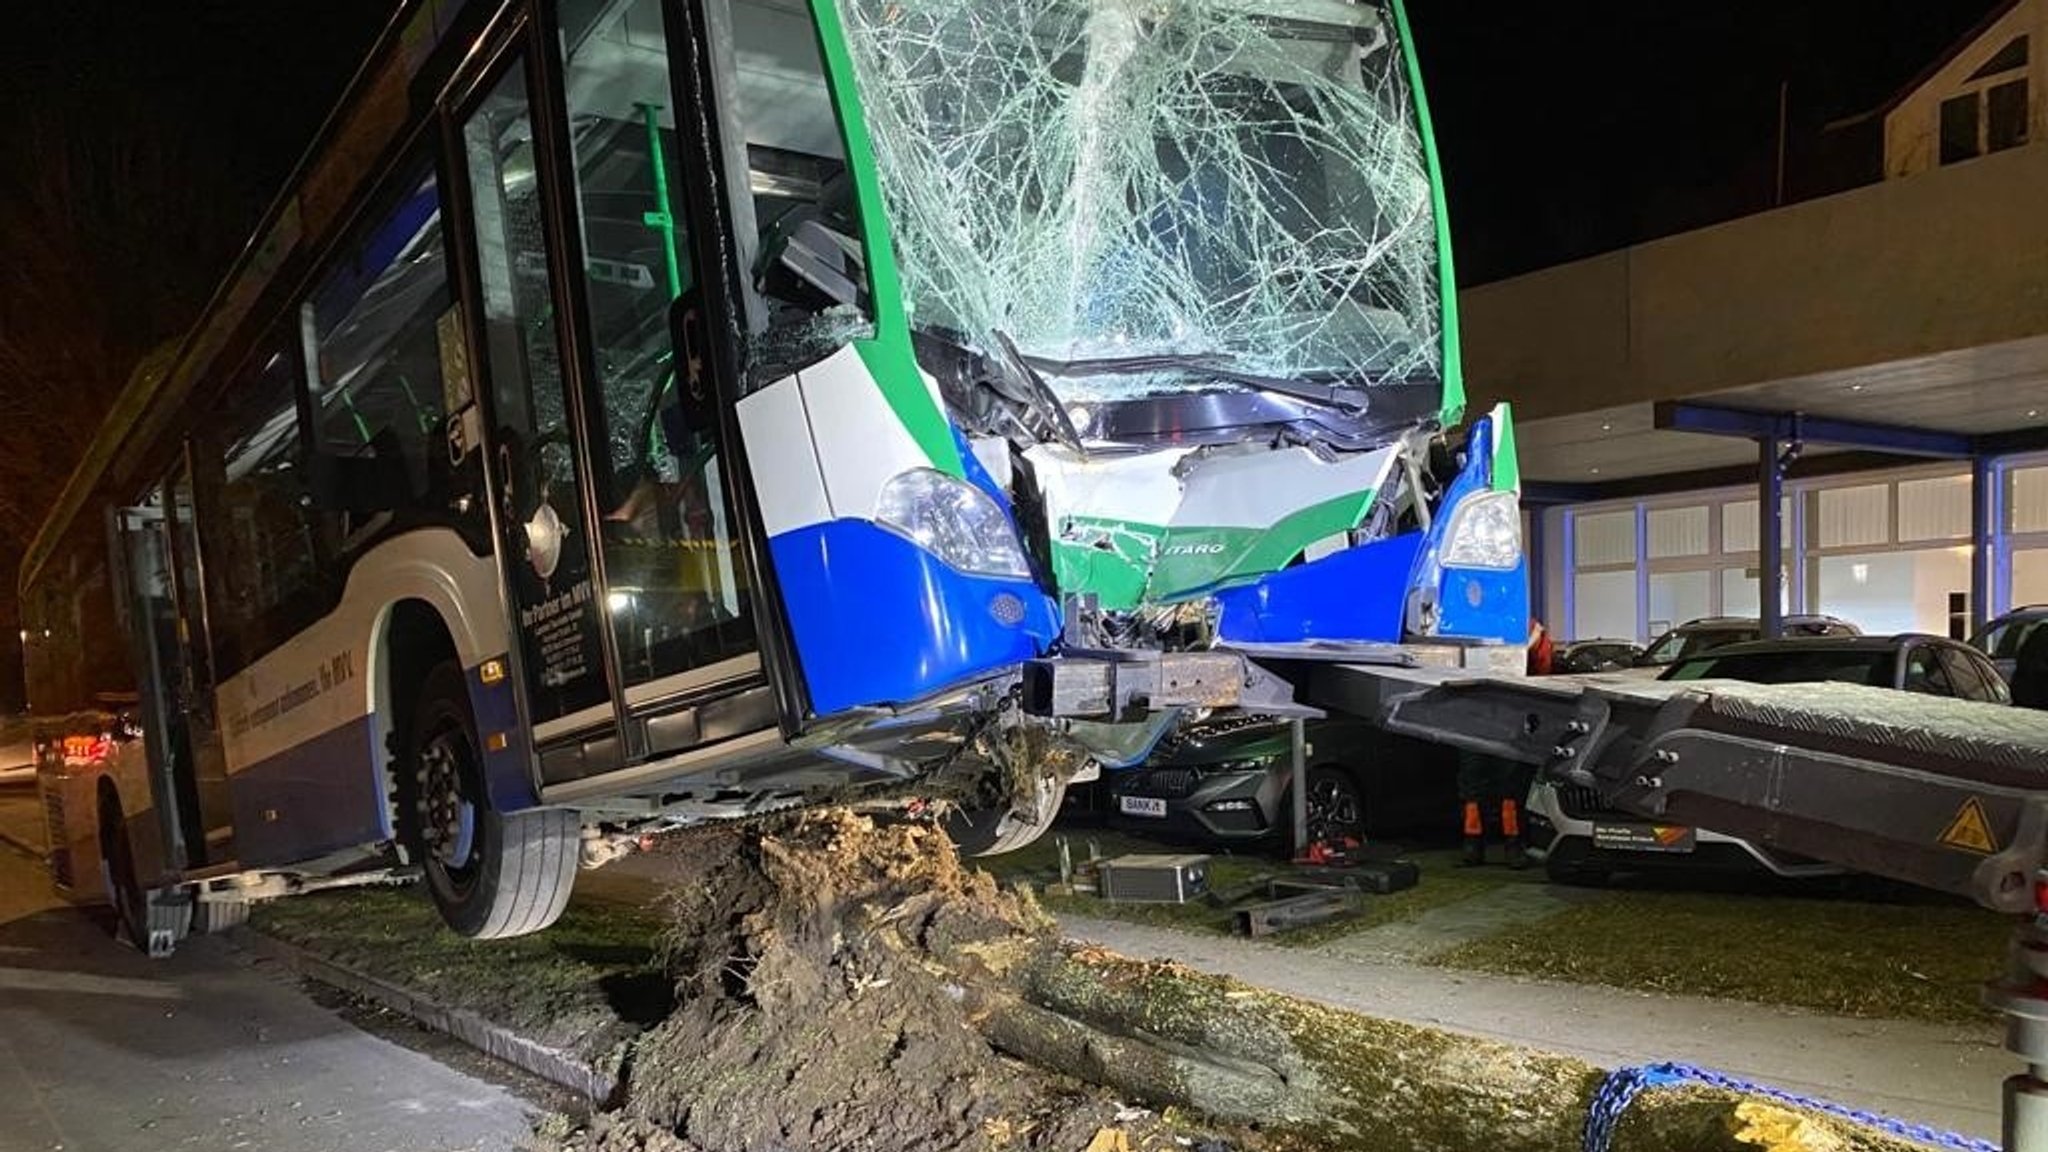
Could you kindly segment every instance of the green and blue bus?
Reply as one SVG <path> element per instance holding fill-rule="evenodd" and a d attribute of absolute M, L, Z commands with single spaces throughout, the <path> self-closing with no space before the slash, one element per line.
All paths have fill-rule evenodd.
<path fill-rule="evenodd" d="M 100 875 L 138 941 L 162 946 L 279 891 L 416 867 L 450 926 L 479 938 L 533 932 L 559 915 L 577 872 L 655 830 L 824 802 L 889 804 L 942 796 L 963 844 L 1000 851 L 1042 833 L 1070 780 L 1135 764 L 1186 715 L 1294 708 L 1287 670 L 1304 660 L 1402 658 L 1515 667 L 1528 616 L 1514 439 L 1504 410 L 1466 425 L 1443 199 L 1413 47 L 1397 0 L 406 0 L 198 324 L 129 382 L 24 562 L 22 589 L 31 698 L 59 881 L 84 893 Z"/>

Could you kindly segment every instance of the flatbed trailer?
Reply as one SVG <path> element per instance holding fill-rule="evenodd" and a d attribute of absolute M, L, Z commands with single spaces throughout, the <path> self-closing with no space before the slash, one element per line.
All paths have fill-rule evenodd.
<path fill-rule="evenodd" d="M 1724 681 L 1664 682 L 1614 674 L 1530 678 L 1463 669 L 1330 662 L 1300 664 L 1284 671 L 1305 706 L 1369 719 L 1387 730 L 1531 764 L 1555 781 L 1593 788 L 1613 807 L 1648 819 L 1701 827 L 1931 889 L 1969 897 L 1988 909 L 2017 915 L 2006 975 L 1986 987 L 1985 1004 L 2006 1016 L 2006 1047 L 2028 1065 L 2004 1084 L 2005 1152 L 2048 1151 L 2048 810 L 2048 713 L 1844 684 L 1758 685 Z"/>
<path fill-rule="evenodd" d="M 1666 682 L 1613 674 L 1524 678 L 1464 670 L 1324 663 L 1295 677 L 1303 701 L 1325 711 L 1363 717 L 1388 730 L 1534 765 L 1552 780 L 1595 789 L 1618 809 L 1653 820 L 1704 828 L 1974 900 L 1990 910 L 2015 913 L 2035 911 L 2034 877 L 2048 859 L 2048 713 L 1848 684 L 1759 685 L 1729 681 Z"/>

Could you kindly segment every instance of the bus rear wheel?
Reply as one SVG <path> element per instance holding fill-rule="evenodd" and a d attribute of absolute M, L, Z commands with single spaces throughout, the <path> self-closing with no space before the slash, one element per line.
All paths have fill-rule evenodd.
<path fill-rule="evenodd" d="M 135 948 L 153 957 L 167 957 L 190 931 L 192 907 L 182 893 L 145 888 L 140 882 L 133 847 L 118 796 L 105 790 L 98 806 L 98 835 L 103 883 L 116 915 L 116 937 L 125 937 Z"/>
<path fill-rule="evenodd" d="M 430 671 L 401 736 L 396 785 L 399 833 L 409 852 L 421 863 L 425 884 L 445 923 L 458 934 L 483 940 L 535 933 L 554 923 L 568 902 L 578 864 L 580 826 L 575 812 L 546 808 L 504 815 L 493 810 L 485 794 L 480 746 L 462 668 L 451 660 Z"/>

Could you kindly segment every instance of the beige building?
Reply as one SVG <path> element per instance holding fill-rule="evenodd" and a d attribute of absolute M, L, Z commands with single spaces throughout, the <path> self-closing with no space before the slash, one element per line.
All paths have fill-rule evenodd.
<path fill-rule="evenodd" d="M 1532 503 L 1543 507 L 1530 526 L 1544 560 L 1537 603 L 1564 636 L 1651 636 L 1662 625 L 1700 615 L 1759 611 L 1761 436 L 1784 468 L 1782 605 L 1789 611 L 1837 611 L 1875 630 L 1953 633 L 2018 601 L 2048 601 L 2048 138 L 2038 73 L 2048 44 L 2048 0 L 2014 0 L 1885 107 L 1884 179 L 1856 189 L 1461 292 L 1466 363 L 1474 402 L 1515 401 Z"/>
<path fill-rule="evenodd" d="M 2042 139 L 2048 128 L 2048 108 L 2040 98 L 2048 75 L 2041 54 L 2048 46 L 2048 4 L 2040 0 L 2016 0 L 2003 6 L 1973 35 L 1939 60 L 1884 111 L 1885 176 L 1889 179 L 1915 175 Z"/>

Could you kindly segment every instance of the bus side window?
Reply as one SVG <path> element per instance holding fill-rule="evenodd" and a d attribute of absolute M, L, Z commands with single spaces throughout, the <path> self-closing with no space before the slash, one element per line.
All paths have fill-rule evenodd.
<path fill-rule="evenodd" d="M 301 319 L 314 417 L 314 439 L 321 456 L 351 462 L 349 473 L 353 487 L 374 486 L 380 506 L 422 508 L 446 507 L 444 386 L 437 323 L 452 305 L 436 179 L 430 173 L 406 183 L 402 202 L 371 217 L 342 246 L 322 285 L 302 307 Z"/>
<path fill-rule="evenodd" d="M 209 622 L 218 677 L 237 672 L 330 609 L 334 598 L 329 566 L 335 553 L 327 517 L 315 511 L 307 486 L 306 461 L 296 399 L 295 358 L 271 345 L 220 398 L 196 441 L 196 517 L 207 562 Z"/>

